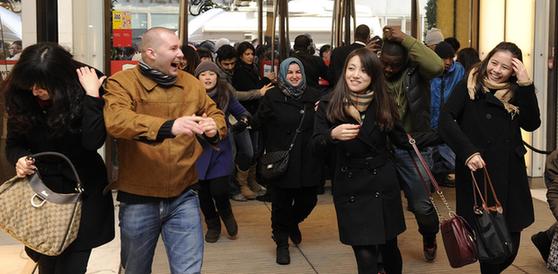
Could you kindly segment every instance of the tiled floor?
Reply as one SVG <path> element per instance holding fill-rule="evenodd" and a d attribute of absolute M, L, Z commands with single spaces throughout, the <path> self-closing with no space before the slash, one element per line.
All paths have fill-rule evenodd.
<path fill-rule="evenodd" d="M 242 203 L 232 202 L 239 225 L 239 237 L 235 240 L 227 239 L 224 234 L 218 242 L 213 244 L 206 244 L 203 269 L 203 273 L 213 274 L 222 273 L 321 273 L 357 273 L 351 248 L 339 243 L 335 214 L 330 194 L 320 195 L 319 203 L 308 219 L 301 226 L 303 241 L 299 247 L 290 246 L 292 264 L 285 266 L 275 265 L 275 246 L 270 237 L 270 204 L 254 201 Z M 404 273 L 453 273 L 457 271 L 461 273 L 479 273 L 477 263 L 456 270 L 449 267 L 441 239 L 438 239 L 439 247 L 438 257 L 434 263 L 427 263 L 422 260 L 421 242 L 413 215 L 406 211 L 407 230 L 398 239 L 404 262 Z M 538 253 L 530 241 L 530 236 L 537 231 L 545 229 L 554 221 L 546 202 L 534 199 L 537 222 L 523 232 L 519 255 L 512 266 L 504 273 L 553 273 L 546 270 Z M 105 274 L 118 272 L 119 256 L 119 245 L 117 240 L 94 250 L 89 266 L 88 273 Z M 21 246 L 1 234 L 0 239 L 0 274 L 19 273 L 26 261 Z M 163 246 L 160 240 L 153 265 L 153 273 L 158 274 L 170 273 Z M 533 194 L 544 200 L 544 190 L 540 179 L 535 182 Z M 453 204 L 453 189 L 445 189 L 446 195 Z"/>

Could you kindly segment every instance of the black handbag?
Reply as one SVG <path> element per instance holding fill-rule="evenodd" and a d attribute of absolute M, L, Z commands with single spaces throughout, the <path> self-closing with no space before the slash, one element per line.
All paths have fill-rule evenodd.
<path fill-rule="evenodd" d="M 480 262 L 491 263 L 502 263 L 511 256 L 513 252 L 513 248 L 511 239 L 503 213 L 503 209 L 500 202 L 497 197 L 492 183 L 487 170 L 484 167 L 484 196 L 481 191 L 474 174 L 471 170 L 473 186 L 475 227 L 474 228 L 476 234 L 477 250 L 478 258 Z M 495 205 L 488 207 L 488 186 L 490 186 Z M 480 198 L 482 203 L 481 205 L 477 205 L 477 193 Z"/>
<path fill-rule="evenodd" d="M 301 110 L 302 116 L 298 126 L 295 132 L 292 140 L 287 150 L 284 150 L 268 152 L 267 151 L 260 157 L 259 164 L 259 172 L 261 177 L 266 180 L 270 180 L 275 179 L 283 175 L 287 171 L 289 159 L 289 154 L 294 146 L 297 136 L 301 131 L 302 124 L 305 116 L 305 110 L 303 109 Z"/>

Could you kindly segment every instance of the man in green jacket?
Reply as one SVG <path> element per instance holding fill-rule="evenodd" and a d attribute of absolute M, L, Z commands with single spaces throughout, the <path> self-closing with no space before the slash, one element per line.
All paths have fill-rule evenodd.
<path fill-rule="evenodd" d="M 388 90 L 396 104 L 401 122 L 405 130 L 413 136 L 417 142 L 423 149 L 421 153 L 431 167 L 432 163 L 432 153 L 430 148 L 424 148 L 425 145 L 432 145 L 439 141 L 438 135 L 430 126 L 430 80 L 442 74 L 444 69 L 443 61 L 436 53 L 414 38 L 403 33 L 398 27 L 386 26 L 384 30 L 384 42 L 381 53 L 380 58 L 384 66 L 384 73 Z M 419 227 L 419 231 L 423 236 L 423 249 L 425 260 L 429 262 L 435 260 L 437 247 L 436 238 L 439 228 L 439 221 L 436 213 L 429 199 L 429 187 L 423 183 L 417 171 L 416 167 L 420 168 L 424 178 L 428 178 L 416 156 L 412 156 L 409 151 L 395 148 L 396 165 L 401 186 L 404 191 L 408 201 L 409 209 L 414 213 Z"/>

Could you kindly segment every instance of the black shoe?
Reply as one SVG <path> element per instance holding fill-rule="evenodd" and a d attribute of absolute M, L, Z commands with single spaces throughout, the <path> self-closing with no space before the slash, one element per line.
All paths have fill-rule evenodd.
<path fill-rule="evenodd" d="M 531 236 L 531 240 L 541 255 L 544 261 L 546 262 L 549 256 L 551 244 L 552 242 L 547 235 L 545 231 L 543 231 L 535 234 Z"/>
<path fill-rule="evenodd" d="M 295 225 L 291 228 L 289 236 L 291 240 L 295 245 L 299 245 L 301 243 L 302 239 L 301 232 L 298 226 L 298 225 L 299 224 Z"/>
<path fill-rule="evenodd" d="M 433 262 L 436 257 L 437 250 L 437 246 L 436 239 L 437 238 L 423 237 L 423 245 L 424 257 L 427 263 L 428 262 Z"/>
<path fill-rule="evenodd" d="M 228 233 L 230 237 L 234 237 L 237 235 L 238 231 L 238 226 L 233 214 L 231 212 L 225 216 L 222 217 L 223 222 Z"/>
<path fill-rule="evenodd" d="M 289 249 L 288 245 L 284 245 L 280 246 L 277 246 L 276 251 L 276 263 L 280 265 L 286 265 L 290 264 L 290 258 Z"/>
<path fill-rule="evenodd" d="M 264 195 L 258 196 L 257 195 L 256 200 L 264 202 L 271 202 L 272 200 L 271 195 L 269 191 L 269 188 L 268 190 Z"/>

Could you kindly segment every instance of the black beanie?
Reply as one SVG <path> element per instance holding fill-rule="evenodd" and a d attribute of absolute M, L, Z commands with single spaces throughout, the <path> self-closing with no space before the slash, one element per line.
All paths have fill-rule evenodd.
<path fill-rule="evenodd" d="M 452 46 L 448 43 L 444 41 L 436 45 L 435 50 L 434 50 L 439 57 L 443 59 L 452 58 L 454 58 L 455 55 L 455 51 Z"/>

